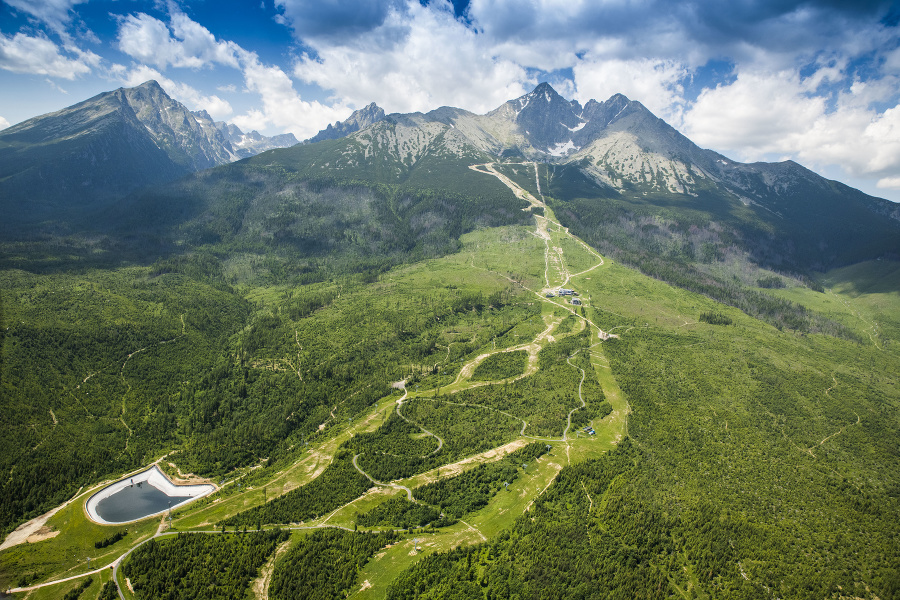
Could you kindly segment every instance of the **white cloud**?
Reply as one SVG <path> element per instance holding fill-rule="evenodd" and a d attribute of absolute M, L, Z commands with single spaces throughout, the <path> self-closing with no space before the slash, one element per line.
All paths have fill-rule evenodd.
<path fill-rule="evenodd" d="M 327 40 L 313 40 L 310 44 L 317 52 L 317 60 L 304 55 L 295 65 L 294 76 L 334 92 L 336 97 L 358 106 L 374 101 L 387 110 L 404 112 L 430 110 L 442 105 L 450 105 L 478 112 L 484 112 L 528 91 L 532 85 L 525 69 L 512 61 L 498 58 L 489 42 L 456 20 L 451 11 L 435 6 L 424 7 L 413 1 L 403 10 L 391 10 L 382 24 L 346 43 L 334 44 Z"/>
<path fill-rule="evenodd" d="M 155 79 L 173 96 L 193 109 L 204 108 L 215 118 L 220 119 L 233 114 L 231 104 L 215 95 L 205 95 L 192 87 L 165 77 L 150 65 L 162 70 L 169 66 L 193 68 L 221 65 L 238 69 L 242 72 L 247 90 L 259 94 L 262 106 L 229 119 L 243 129 L 265 129 L 271 125 L 282 131 L 290 131 L 302 139 L 311 136 L 328 123 L 348 116 L 351 110 L 344 105 L 327 106 L 320 103 L 303 101 L 294 88 L 291 80 L 280 67 L 263 64 L 255 53 L 247 51 L 231 41 L 216 40 L 210 31 L 178 10 L 174 4 L 169 4 L 170 24 L 142 13 L 125 17 L 120 24 L 118 37 L 120 49 L 144 64 L 129 72 L 127 79 L 129 85 L 136 85 L 148 79 Z M 236 89 L 231 85 L 217 88 L 224 93 L 233 93 Z"/>
<path fill-rule="evenodd" d="M 757 159 L 768 153 L 785 153 L 797 149 L 799 140 L 825 112 L 825 98 L 807 96 L 801 81 L 794 73 L 784 71 L 774 74 L 752 73 L 740 73 L 734 83 L 704 90 L 685 115 L 683 124 L 685 134 L 701 146 L 740 152 L 741 159 L 750 160 Z"/>
<path fill-rule="evenodd" d="M 283 131 L 291 132 L 299 139 L 305 139 L 312 136 L 330 122 L 346 118 L 352 110 L 342 104 L 329 106 L 316 102 L 303 101 L 294 88 L 291 79 L 279 67 L 262 64 L 255 53 L 241 52 L 240 57 L 247 90 L 258 93 L 262 102 L 262 109 L 253 109 L 231 120 L 242 129 L 263 129 L 271 124 Z"/>
<path fill-rule="evenodd" d="M 263 130 L 269 123 L 267 117 L 263 112 L 257 109 L 251 109 L 245 113 L 234 117 L 228 121 L 235 125 L 243 131 L 248 132 L 255 130 Z"/>
<path fill-rule="evenodd" d="M 176 67 L 200 68 L 214 64 L 220 64 L 234 67 L 238 66 L 236 55 L 239 46 L 231 42 L 217 41 L 211 32 L 179 11 L 172 9 L 170 25 L 144 13 L 124 17 L 119 25 L 118 38 L 119 49 L 140 62 L 163 69 L 170 65 Z"/>
<path fill-rule="evenodd" d="M 149 80 L 156 80 L 165 91 L 173 98 L 184 104 L 191 110 L 205 110 L 216 120 L 221 120 L 233 113 L 233 109 L 229 103 L 215 95 L 207 96 L 187 84 L 175 81 L 166 77 L 156 70 L 145 65 L 139 65 L 128 72 L 123 80 L 126 85 L 130 87 L 139 85 Z"/>
<path fill-rule="evenodd" d="M 92 53 L 78 54 L 79 58 L 69 58 L 61 54 L 58 46 L 50 40 L 44 37 L 31 37 L 20 32 L 10 38 L 0 33 L 0 67 L 13 72 L 44 75 L 72 80 L 76 77 L 90 72 L 90 67 L 86 60 L 94 62 Z"/>
<path fill-rule="evenodd" d="M 577 89 L 576 98 L 583 103 L 591 99 L 602 101 L 617 93 L 622 93 L 630 99 L 639 101 L 656 114 L 670 121 L 679 119 L 679 111 L 684 101 L 683 97 L 684 91 L 680 82 L 687 76 L 687 68 L 675 62 L 656 59 L 622 60 L 597 60 L 587 57 L 573 68 Z"/>
<path fill-rule="evenodd" d="M 71 11 L 75 5 L 87 2 L 87 0 L 5 0 L 3 1 L 16 9 L 31 15 L 47 24 L 55 32 L 62 34 L 67 24 L 71 21 Z"/>
<path fill-rule="evenodd" d="M 58 91 L 63 94 L 68 94 L 68 91 L 63 88 L 57 84 L 57 83 L 52 80 L 48 78 L 44 80 L 52 87 Z"/>
<path fill-rule="evenodd" d="M 900 105 L 879 112 L 869 103 L 885 98 L 885 88 L 894 85 L 881 79 L 851 86 L 850 91 L 839 94 L 834 107 L 828 110 L 827 97 L 808 94 L 809 84 L 795 73 L 783 72 L 774 74 L 739 74 L 735 82 L 704 91 L 686 114 L 684 120 L 684 133 L 701 146 L 710 147 L 727 154 L 733 153 L 742 160 L 771 160 L 773 156 L 790 157 L 812 168 L 838 167 L 849 176 L 868 178 L 880 177 L 885 189 L 900 176 Z"/>
<path fill-rule="evenodd" d="M 10 124 L 7 119 L 6 119 L 1 116 L 0 117 L 0 130 L 8 128 Z"/>
<path fill-rule="evenodd" d="M 880 189 L 889 189 L 900 190 L 900 176 L 896 177 L 882 178 L 877 182 L 876 187 Z"/>

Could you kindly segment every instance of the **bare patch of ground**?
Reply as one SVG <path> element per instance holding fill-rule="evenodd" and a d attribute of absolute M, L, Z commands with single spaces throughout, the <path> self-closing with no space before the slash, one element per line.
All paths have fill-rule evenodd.
<path fill-rule="evenodd" d="M 42 526 L 38 531 L 26 538 L 27 543 L 35 543 L 56 537 L 61 532 L 57 530 L 56 531 L 52 530 L 47 526 Z"/>
<path fill-rule="evenodd" d="M 260 575 L 252 582 L 251 589 L 254 596 L 259 600 L 268 600 L 268 592 L 277 559 L 288 549 L 291 540 L 287 540 L 281 544 L 267 562 L 260 570 Z"/>
<path fill-rule="evenodd" d="M 0 546 L 0 551 L 4 550 L 25 542 L 30 540 L 28 538 L 34 535 L 39 535 L 40 530 L 45 527 L 47 520 L 78 497 L 83 488 L 80 488 L 74 498 L 44 514 L 21 525 L 8 535 Z M 57 531 L 54 535 L 58 535 Z"/>
<path fill-rule="evenodd" d="M 420 486 L 440 480 L 458 475 L 478 464 L 496 461 L 526 445 L 529 440 L 517 439 L 507 444 L 464 459 L 457 462 L 441 466 L 414 477 L 414 483 L 410 481 L 410 485 Z"/>

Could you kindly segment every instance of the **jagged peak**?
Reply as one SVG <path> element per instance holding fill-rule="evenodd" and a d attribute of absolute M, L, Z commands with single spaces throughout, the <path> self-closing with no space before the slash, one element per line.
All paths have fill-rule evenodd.
<path fill-rule="evenodd" d="M 542 97 L 549 103 L 557 99 L 561 101 L 566 102 L 564 98 L 547 82 L 542 82 L 535 87 L 532 91 L 524 96 L 524 98 L 533 99 Z"/>
<path fill-rule="evenodd" d="M 165 93 L 163 89 L 160 85 L 156 80 L 151 79 L 137 86 L 134 86 L 133 89 L 157 90 Z"/>
<path fill-rule="evenodd" d="M 605 103 L 611 104 L 615 104 L 626 105 L 632 102 L 631 100 L 623 94 L 617 93 L 611 96 Z"/>

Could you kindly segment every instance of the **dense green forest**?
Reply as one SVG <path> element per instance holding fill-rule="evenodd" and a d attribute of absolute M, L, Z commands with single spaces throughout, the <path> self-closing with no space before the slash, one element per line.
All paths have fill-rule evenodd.
<path fill-rule="evenodd" d="M 0 466 L 12 475 L 1 483 L 0 512 L 4 529 L 63 502 L 82 484 L 127 472 L 179 447 L 178 462 L 185 470 L 216 477 L 268 457 L 268 466 L 289 458 L 291 448 L 320 434 L 319 426 L 355 415 L 388 393 L 387 384 L 409 373 L 403 364 L 418 363 L 439 371 L 442 362 L 459 359 L 533 313 L 502 286 L 467 288 L 430 287 L 415 295 L 377 296 L 365 290 L 379 278 L 350 273 L 319 284 L 286 285 L 259 301 L 250 301 L 224 280 L 229 269 L 242 268 L 205 253 L 158 261 L 152 267 L 88 271 L 82 274 L 33 275 L 22 271 L 3 271 L 3 317 L 8 326 L 0 329 L 3 354 L 4 427 L 15 435 L 2 436 Z M 439 347 L 445 328 L 477 322 L 479 332 L 470 342 L 453 344 L 449 354 Z M 29 365 L 43 365 L 40 376 Z"/>
<path fill-rule="evenodd" d="M 139 597 L 245 597 L 262 564 L 273 559 L 272 598 L 635 598 L 900 598 L 900 467 L 898 437 L 896 274 L 884 263 L 824 278 L 781 242 L 764 249 L 769 232 L 740 206 L 719 207 L 705 195 L 694 210 L 651 210 L 641 201 L 588 202 L 589 181 L 566 191 L 544 165 L 539 170 L 550 207 L 544 212 L 613 258 L 602 263 L 555 223 L 543 239 L 518 201 L 490 177 L 482 190 L 458 163 L 431 189 L 424 173 L 448 165 L 440 156 L 396 176 L 390 165 L 366 167 L 335 180 L 269 157 L 205 173 L 131 197 L 111 219 L 129 224 L 92 242 L 62 237 L 54 249 L 36 241 L 3 242 L 0 307 L 0 426 L 0 527 L 7 531 L 97 483 L 161 459 L 167 473 L 191 472 L 223 486 L 215 494 L 177 511 L 169 527 L 197 532 L 145 541 L 167 524 L 140 521 L 124 531 L 87 522 L 80 499 L 47 523 L 58 536 L 0 553 L 0 584 L 35 583 L 87 572 L 86 557 L 111 561 L 139 543 L 123 566 Z M 564 282 L 579 289 L 581 309 L 544 294 Z M 511 172 L 522 185 L 534 185 L 533 166 Z M 368 477 L 397 489 L 413 490 L 393 497 Z M 291 535 L 264 527 L 305 524 Z M 822 259 L 836 265 L 862 248 Z M 354 527 L 397 530 L 371 535 L 351 531 Z M 94 582 L 61 591 L 83 596 Z"/>
<path fill-rule="evenodd" d="M 417 399 L 402 406 L 403 415 L 409 420 L 391 417 L 377 432 L 355 436 L 348 446 L 360 454 L 358 461 L 360 467 L 377 480 L 386 481 L 410 476 L 473 454 L 499 446 L 513 439 L 520 429 L 520 425 L 515 419 L 481 407 L 460 406 L 454 403 L 455 399 L 444 401 L 441 396 L 435 400 Z M 439 450 L 434 436 L 421 437 L 415 440 L 409 436 L 422 433 L 423 429 L 432 432 L 443 442 Z"/>
<path fill-rule="evenodd" d="M 498 461 L 480 465 L 473 469 L 457 476 L 437 481 L 414 489 L 413 494 L 418 500 L 440 508 L 446 519 L 459 518 L 486 505 L 491 498 L 516 480 L 528 463 L 534 461 L 548 451 L 548 445 L 541 442 L 533 442 Z"/>
<path fill-rule="evenodd" d="M 574 598 L 666 598 L 675 590 L 670 587 L 667 571 L 679 568 L 671 533 L 672 523 L 641 502 L 624 510 L 625 503 L 618 489 L 638 467 L 643 454 L 627 440 L 613 452 L 600 459 L 564 469 L 546 493 L 537 499 L 533 510 L 518 519 L 511 530 L 502 532 L 494 541 L 427 557 L 395 580 L 388 594 L 389 599 Z"/>
<path fill-rule="evenodd" d="M 394 532 L 374 533 L 363 533 L 349 532 L 333 529 L 326 529 L 313 532 L 298 540 L 277 564 L 270 589 L 270 596 L 275 600 L 292 600 L 296 599 L 325 600 L 344 598 L 356 582 L 358 570 L 380 549 L 400 538 Z"/>
<path fill-rule="evenodd" d="M 527 363 L 527 352 L 521 350 L 491 355 L 476 367 L 473 373 L 472 379 L 478 381 L 490 381 L 503 379 L 523 374 Z"/>
<path fill-rule="evenodd" d="M 436 527 L 453 524 L 455 521 L 448 519 L 443 519 L 440 512 L 434 507 L 408 500 L 405 493 L 388 500 L 365 513 L 357 514 L 356 524 L 361 527 L 390 527 L 404 529 L 423 527 L 430 525 Z"/>
<path fill-rule="evenodd" d="M 181 533 L 169 539 L 152 540 L 136 549 L 123 564 L 123 571 L 132 583 L 137 598 L 157 599 L 238 599 L 246 596 L 251 581 L 279 543 L 288 539 L 288 532 L 281 530 L 268 530 L 241 534 L 225 535 Z"/>

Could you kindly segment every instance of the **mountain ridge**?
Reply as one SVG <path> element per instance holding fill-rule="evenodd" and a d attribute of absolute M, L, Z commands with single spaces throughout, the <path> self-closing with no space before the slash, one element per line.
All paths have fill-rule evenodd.
<path fill-rule="evenodd" d="M 267 138 L 256 133 L 248 144 L 232 144 L 232 134 L 218 126 L 205 111 L 192 112 L 168 95 L 156 81 L 151 80 L 138 86 L 105 92 L 61 110 L 32 118 L 0 131 L 0 204 L 14 223 L 57 219 L 59 215 L 116 200 L 141 187 L 161 184 L 193 172 L 228 163 L 280 145 L 296 143 L 295 137 Z"/>

